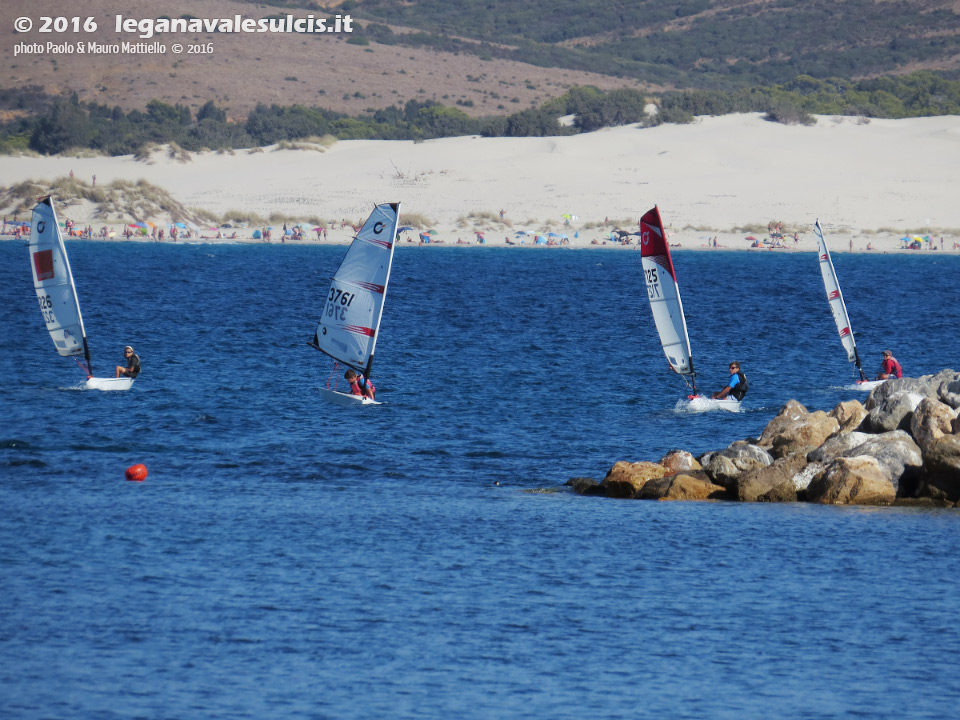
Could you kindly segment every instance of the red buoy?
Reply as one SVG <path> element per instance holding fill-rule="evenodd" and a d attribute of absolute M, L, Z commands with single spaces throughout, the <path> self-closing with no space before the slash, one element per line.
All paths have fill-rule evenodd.
<path fill-rule="evenodd" d="M 145 465 L 141 464 L 136 464 L 126 469 L 125 474 L 126 481 L 140 482 L 144 481 L 148 475 L 148 471 Z"/>

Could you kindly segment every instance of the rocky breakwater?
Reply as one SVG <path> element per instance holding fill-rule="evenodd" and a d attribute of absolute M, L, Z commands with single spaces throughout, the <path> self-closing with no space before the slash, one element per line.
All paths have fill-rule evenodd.
<path fill-rule="evenodd" d="M 801 501 L 826 504 L 959 506 L 960 497 L 960 373 L 946 369 L 936 375 L 890 380 L 874 389 L 863 404 L 857 400 L 843 401 L 832 410 L 811 412 L 794 400 L 787 402 L 758 437 L 737 441 L 726 448 L 696 457 L 683 450 L 672 450 L 657 462 L 617 462 L 600 482 L 582 477 L 567 482 L 579 494 L 622 498 L 668 500 L 735 500 L 751 502 L 786 502 Z"/>

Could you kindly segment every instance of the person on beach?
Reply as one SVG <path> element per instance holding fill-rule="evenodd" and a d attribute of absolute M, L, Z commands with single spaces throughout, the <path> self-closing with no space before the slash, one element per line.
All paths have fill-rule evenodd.
<path fill-rule="evenodd" d="M 118 378 L 125 377 L 136 378 L 140 371 L 140 358 L 134 353 L 134 349 L 130 346 L 125 346 L 124 351 L 124 355 L 127 362 L 126 367 L 120 365 L 116 366 L 115 377 Z"/>
<path fill-rule="evenodd" d="M 376 389 L 369 380 L 366 379 L 363 375 L 358 373 L 353 370 L 347 370 L 344 377 L 350 385 L 351 393 L 355 395 L 368 398 L 374 401 Z"/>
<path fill-rule="evenodd" d="M 713 393 L 711 397 L 714 399 L 722 399 L 731 395 L 739 401 L 743 399 L 748 389 L 748 383 L 744 373 L 741 372 L 739 362 L 734 361 L 729 364 L 730 377 L 727 384 L 721 391 Z"/>
<path fill-rule="evenodd" d="M 898 361 L 893 357 L 892 350 L 883 350 L 882 354 L 883 358 L 880 372 L 877 376 L 876 380 L 882 380 L 896 378 L 902 378 L 902 368 Z"/>

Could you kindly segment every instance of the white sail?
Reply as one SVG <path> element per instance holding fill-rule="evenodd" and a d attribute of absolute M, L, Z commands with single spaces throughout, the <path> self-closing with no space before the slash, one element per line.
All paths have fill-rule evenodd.
<path fill-rule="evenodd" d="M 694 376 L 694 371 L 689 338 L 676 277 L 658 208 L 654 207 L 641 218 L 641 260 L 652 313 L 665 355 L 672 369 L 679 374 Z"/>
<path fill-rule="evenodd" d="M 34 285 L 45 325 L 60 356 L 84 356 L 89 369 L 89 355 L 84 328 L 75 286 L 66 251 L 51 198 L 49 196 L 41 199 L 33 210 L 29 249 Z"/>
<path fill-rule="evenodd" d="M 821 227 L 817 219 L 814 229 L 817 238 L 820 269 L 830 308 L 842 343 L 847 353 L 848 361 L 856 363 L 857 368 L 863 376 L 855 341 L 847 311 L 828 247 L 825 241 Z"/>
<path fill-rule="evenodd" d="M 390 274 L 396 238 L 399 214 L 399 203 L 387 203 L 376 206 L 348 249 L 331 283 L 313 343 L 315 347 L 340 362 L 362 372 L 369 377 Z"/>

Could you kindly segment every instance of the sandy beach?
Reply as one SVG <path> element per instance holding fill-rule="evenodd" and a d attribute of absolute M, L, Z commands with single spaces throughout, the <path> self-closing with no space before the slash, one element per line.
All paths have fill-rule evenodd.
<path fill-rule="evenodd" d="M 835 252 L 900 252 L 903 236 L 930 235 L 922 249 L 951 252 L 960 239 L 960 209 L 956 160 L 960 155 L 960 118 L 952 116 L 903 120 L 869 120 L 820 116 L 814 126 L 784 126 L 753 114 L 700 118 L 691 125 L 627 126 L 574 136 L 539 138 L 456 138 L 427 141 L 339 141 L 321 150 L 264 149 L 198 153 L 185 163 L 161 149 L 145 161 L 131 157 L 6 157 L 0 167 L 0 185 L 7 187 L 28 180 L 48 182 L 73 172 L 78 180 L 104 187 L 115 181 L 143 179 L 163 189 L 185 207 L 227 218 L 232 212 L 319 221 L 328 228 L 327 242 L 347 242 L 353 233 L 343 222 L 360 223 L 376 202 L 401 201 L 403 223 L 417 228 L 403 237 L 418 243 L 418 231 L 430 230 L 440 244 L 475 243 L 479 231 L 490 245 L 533 244 L 533 234 L 555 233 L 550 239 L 575 248 L 608 241 L 612 229 L 634 230 L 641 213 L 658 204 L 674 247 L 708 250 L 715 240 L 720 249 L 750 249 L 748 237 L 769 240 L 770 223 L 781 223 L 785 246 L 774 251 L 809 250 L 814 246 L 812 227 L 818 217 Z M 116 216 L 105 221 L 96 205 L 86 202 L 61 208 L 61 217 L 98 229 L 107 224 L 118 236 L 124 224 Z M 223 231 L 249 242 L 255 225 Z M 215 222 L 200 226 L 204 237 L 216 238 Z M 170 216 L 128 218 L 166 225 Z M 276 226 L 272 241 L 279 242 L 282 229 Z M 311 227 L 307 241 L 318 240 Z"/>

